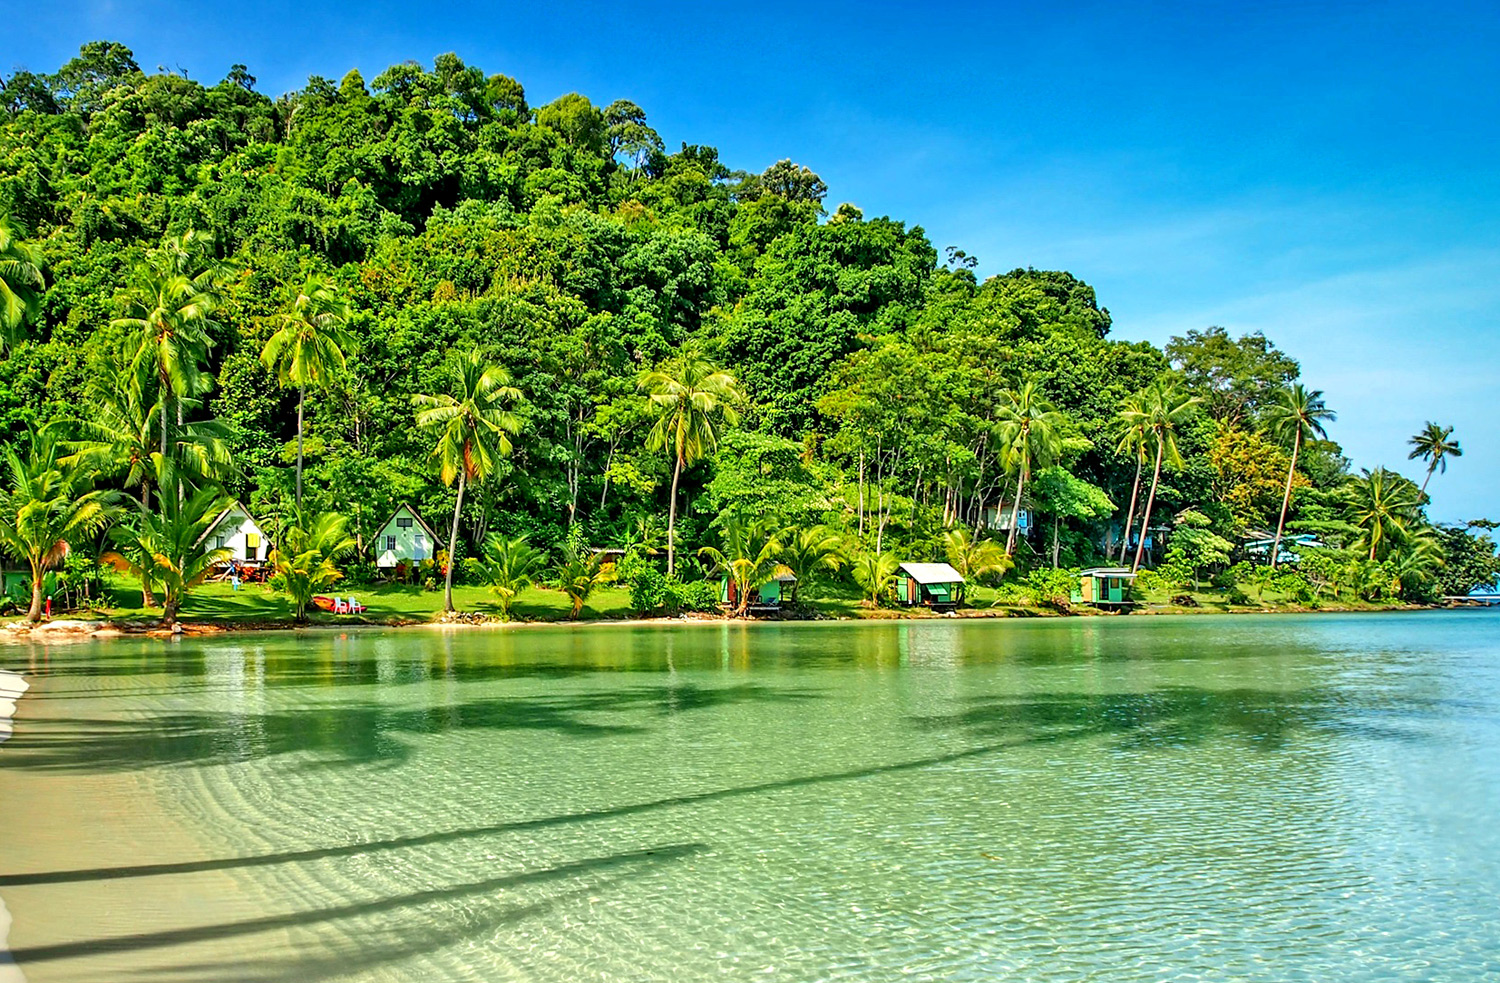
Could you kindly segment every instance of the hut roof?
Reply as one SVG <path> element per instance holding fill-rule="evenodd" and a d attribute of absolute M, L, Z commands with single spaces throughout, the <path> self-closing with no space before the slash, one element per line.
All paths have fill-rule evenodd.
<path fill-rule="evenodd" d="M 214 532 L 231 514 L 238 513 L 246 517 L 262 536 L 266 536 L 268 543 L 274 547 L 264 529 L 248 510 L 236 500 L 219 513 L 195 543 L 195 546 L 207 540 Z"/>
<path fill-rule="evenodd" d="M 943 583 L 964 583 L 964 577 L 948 563 L 902 563 L 899 568 L 918 583 L 924 585 Z"/>
<path fill-rule="evenodd" d="M 425 521 L 417 510 L 405 502 L 399 504 L 387 519 L 378 528 L 383 530 L 404 510 L 410 513 L 414 518 L 416 522 L 431 538 L 435 544 L 439 542 L 439 537 Z"/>
<path fill-rule="evenodd" d="M 1096 567 L 1082 570 L 1080 576 L 1119 578 L 1126 579 L 1133 578 L 1138 575 L 1128 567 Z"/>

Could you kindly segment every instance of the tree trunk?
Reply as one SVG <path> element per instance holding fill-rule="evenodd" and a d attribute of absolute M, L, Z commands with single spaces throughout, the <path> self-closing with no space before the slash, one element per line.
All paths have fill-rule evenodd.
<path fill-rule="evenodd" d="M 466 468 L 460 467 L 458 493 L 451 529 L 445 576 L 445 613 L 451 613 L 455 611 L 452 596 L 452 576 L 455 563 L 456 540 L 467 477 Z"/>
<path fill-rule="evenodd" d="M 182 400 L 180 396 L 174 395 L 176 422 L 179 435 L 182 431 L 184 420 Z M 182 475 L 179 471 L 177 478 L 177 503 L 180 509 L 184 501 L 185 491 Z"/>
<path fill-rule="evenodd" d="M 169 590 L 164 601 L 163 614 L 161 625 L 169 627 L 175 624 L 181 601 L 179 596 L 174 592 Z"/>
<path fill-rule="evenodd" d="M 27 620 L 32 623 L 40 622 L 42 616 L 43 594 L 43 582 L 41 564 L 33 559 L 30 564 L 32 572 L 32 600 L 28 611 Z"/>
<path fill-rule="evenodd" d="M 1425 496 L 1427 486 L 1437 467 L 1437 460 L 1436 458 L 1428 469 L 1420 490 L 1421 494 Z"/>
<path fill-rule="evenodd" d="M 1137 454 L 1137 464 L 1130 503 L 1124 528 L 1118 562 L 1123 564 L 1129 549 L 1129 537 L 1133 522 L 1135 509 L 1138 502 L 1138 494 L 1144 459 L 1143 455 Z"/>
<path fill-rule="evenodd" d="M 1010 527 L 1007 539 L 1007 555 L 1013 555 L 1018 532 L 1018 520 L 1021 503 L 1027 476 L 1027 469 L 1023 466 L 1018 477 L 1016 496 L 1013 506 Z"/>
<path fill-rule="evenodd" d="M 1154 506 L 1154 499 L 1158 486 L 1164 443 L 1159 437 L 1152 482 L 1146 506 L 1137 547 L 1131 572 L 1138 572 L 1141 564 L 1145 541 L 1150 519 Z"/>
<path fill-rule="evenodd" d="M 1290 464 L 1285 485 L 1284 496 L 1277 527 L 1269 559 L 1271 569 L 1276 567 L 1279 554 L 1279 546 L 1282 539 L 1284 526 L 1296 464 L 1300 448 L 1300 431 L 1294 436 L 1294 449 Z"/>
<path fill-rule="evenodd" d="M 300 512 L 302 501 L 303 473 L 304 423 L 305 385 L 299 387 L 297 438 L 297 449 L 295 499 L 296 505 Z"/>
<path fill-rule="evenodd" d="M 865 455 L 862 447 L 859 458 L 858 479 L 858 533 L 861 540 L 864 534 L 865 512 Z"/>
<path fill-rule="evenodd" d="M 680 475 L 683 465 L 683 457 L 680 449 L 675 461 L 669 506 L 668 557 L 668 578 L 674 576 L 675 570 L 675 521 L 677 498 Z"/>
<path fill-rule="evenodd" d="M 1054 516 L 1054 531 L 1052 557 L 1052 565 L 1053 569 L 1059 569 L 1060 549 L 1060 516 Z"/>

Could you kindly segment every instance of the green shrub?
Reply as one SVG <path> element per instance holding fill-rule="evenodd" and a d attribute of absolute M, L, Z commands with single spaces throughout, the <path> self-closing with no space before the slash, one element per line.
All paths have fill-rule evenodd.
<path fill-rule="evenodd" d="M 719 608 L 719 594 L 717 582 L 706 580 L 684 582 L 674 577 L 669 579 L 652 567 L 647 567 L 638 572 L 631 584 L 631 609 L 641 615 L 664 615 L 669 616 L 688 611 L 713 612 Z"/>

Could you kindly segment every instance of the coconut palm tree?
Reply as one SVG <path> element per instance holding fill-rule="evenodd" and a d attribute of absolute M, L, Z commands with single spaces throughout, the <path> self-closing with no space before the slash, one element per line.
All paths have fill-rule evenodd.
<path fill-rule="evenodd" d="M 126 316 L 114 320 L 113 324 L 131 331 L 135 337 L 137 365 L 151 367 L 159 382 L 160 453 L 166 457 L 172 444 L 171 421 L 174 416 L 181 422 L 183 398 L 200 394 L 209 386 L 202 364 L 213 342 L 210 332 L 215 325 L 210 317 L 218 301 L 218 286 L 223 273 L 223 266 L 194 259 L 204 241 L 201 235 L 192 232 L 166 240 L 136 272 L 127 296 Z"/>
<path fill-rule="evenodd" d="M 272 568 L 271 586 L 286 593 L 293 601 L 295 620 L 300 623 L 306 622 L 308 607 L 315 595 L 333 586 L 343 575 L 336 565 L 338 560 L 355 549 L 355 542 L 348 532 L 348 518 L 338 513 L 325 512 L 315 516 L 306 516 L 299 510 L 295 510 L 281 528 L 276 548 L 268 555 Z"/>
<path fill-rule="evenodd" d="M 219 516 L 233 501 L 218 487 L 204 487 L 187 494 L 179 501 L 168 497 L 161 500 L 162 514 L 137 513 L 129 522 L 136 526 L 129 534 L 147 545 L 153 552 L 154 565 L 152 569 L 155 582 L 162 590 L 162 625 L 169 626 L 175 623 L 181 607 L 191 591 L 205 580 L 217 565 L 228 559 L 233 554 L 229 549 L 208 547 L 208 533 Z M 118 553 L 105 553 L 100 560 L 123 570 L 127 567 Z"/>
<path fill-rule="evenodd" d="M 13 446 L 4 449 L 2 458 L 7 487 L 0 493 L 0 548 L 29 565 L 31 573 L 32 598 L 26 619 L 34 623 L 41 619 L 43 603 L 43 579 L 46 571 L 62 565 L 74 541 L 96 534 L 111 515 L 111 494 L 88 489 L 92 476 L 81 467 L 66 465 L 59 458 L 57 444 L 45 435 L 33 435 L 24 457 Z"/>
<path fill-rule="evenodd" d="M 1265 412 L 1266 424 L 1272 435 L 1284 443 L 1291 440 L 1292 451 L 1277 528 L 1270 555 L 1270 566 L 1276 567 L 1300 448 L 1305 441 L 1327 437 L 1323 422 L 1336 419 L 1336 414 L 1325 406 L 1322 391 L 1306 389 L 1300 382 L 1278 390 Z"/>
<path fill-rule="evenodd" d="M 281 386 L 297 386 L 298 392 L 297 448 L 295 500 L 299 509 L 302 501 L 305 400 L 308 386 L 324 386 L 346 363 L 345 349 L 353 348 L 353 337 L 346 329 L 351 307 L 335 286 L 317 277 L 309 277 L 294 302 L 291 312 L 283 315 L 282 325 L 266 342 L 261 357 L 263 364 L 276 373 Z"/>
<path fill-rule="evenodd" d="M 944 549 L 949 562 L 965 580 L 959 587 L 958 602 L 963 603 L 968 582 L 993 574 L 1002 574 L 1014 567 L 1014 559 L 1006 553 L 999 543 L 989 539 L 976 539 L 967 528 L 959 528 L 943 533 Z"/>
<path fill-rule="evenodd" d="M 896 556 L 891 552 L 876 553 L 866 552 L 855 559 L 852 570 L 855 580 L 863 589 L 866 598 L 872 606 L 877 606 L 882 598 L 890 595 L 900 564 Z"/>
<path fill-rule="evenodd" d="M 706 546 L 699 550 L 699 556 L 711 563 L 711 572 L 724 575 L 730 583 L 730 594 L 734 599 L 731 613 L 737 617 L 744 614 L 755 591 L 775 578 L 792 572 L 790 567 L 781 560 L 782 544 L 771 521 L 764 519 L 747 523 L 736 517 L 731 517 L 723 525 L 722 548 Z"/>
<path fill-rule="evenodd" d="M 481 573 L 495 595 L 504 617 L 509 619 L 514 601 L 520 594 L 534 583 L 545 562 L 545 554 L 530 545 L 528 536 L 522 535 L 511 538 L 492 533 L 486 540 L 480 567 Z"/>
<path fill-rule="evenodd" d="M 1009 469 L 1017 473 L 1017 483 L 1006 547 L 1007 555 L 1013 555 L 1018 529 L 1019 513 L 1026 486 L 1034 469 L 1050 466 L 1060 458 L 1063 450 L 1061 429 L 1065 423 L 1065 418 L 1040 393 L 1034 381 L 1028 381 L 1018 390 L 1006 390 L 1001 395 L 996 417 L 1004 457 Z"/>
<path fill-rule="evenodd" d="M 1144 466 L 1150 441 L 1150 431 L 1143 395 L 1139 393 L 1126 397 L 1116 417 L 1119 436 L 1115 448 L 1117 454 L 1135 459 L 1135 473 L 1127 516 L 1121 541 L 1118 562 L 1123 564 L 1129 548 L 1130 534 L 1132 530 Z"/>
<path fill-rule="evenodd" d="M 18 238 L 7 217 L 0 216 L 0 354 L 19 342 L 24 324 L 35 319 L 40 312 L 40 298 L 44 287 L 40 249 Z"/>
<path fill-rule="evenodd" d="M 611 579 L 611 573 L 604 567 L 603 554 L 587 552 L 574 548 L 565 552 L 561 563 L 556 572 L 557 587 L 571 599 L 570 619 L 578 619 L 587 600 L 595 589 Z"/>
<path fill-rule="evenodd" d="M 458 492 L 451 528 L 445 576 L 445 612 L 453 612 L 452 577 L 463 498 L 468 482 L 483 482 L 495 469 L 499 460 L 512 452 L 511 436 L 520 432 L 520 416 L 503 404 L 520 400 L 520 391 L 511 385 L 510 375 L 501 367 L 484 364 L 476 350 L 457 362 L 453 393 L 413 396 L 418 426 L 437 435 L 437 443 L 432 456 L 438 460 L 443 483 L 451 486 L 457 478 Z"/>
<path fill-rule="evenodd" d="M 1148 387 L 1142 396 L 1150 438 L 1155 448 L 1155 457 L 1152 480 L 1144 513 L 1132 570 L 1139 571 L 1163 464 L 1181 466 L 1183 461 L 1175 438 L 1179 427 L 1194 415 L 1201 400 L 1197 397 L 1189 396 L 1176 382 L 1159 379 Z"/>
<path fill-rule="evenodd" d="M 1349 521 L 1361 531 L 1353 544 L 1356 548 L 1367 551 L 1368 560 L 1374 562 L 1381 549 L 1401 542 L 1417 522 L 1421 493 L 1415 483 L 1396 473 L 1383 468 L 1361 470 L 1361 475 L 1350 479 L 1344 489 Z"/>
<path fill-rule="evenodd" d="M 778 537 L 782 544 L 780 560 L 797 579 L 793 587 L 793 596 L 797 597 L 803 583 L 808 582 L 821 571 L 836 572 L 844 565 L 846 545 L 844 538 L 825 525 L 814 525 L 807 527 L 783 530 Z"/>
<path fill-rule="evenodd" d="M 1436 470 L 1445 473 L 1448 459 L 1463 456 L 1459 441 L 1450 439 L 1454 430 L 1453 426 L 1443 427 L 1436 423 L 1429 421 L 1421 433 L 1411 437 L 1408 442 L 1414 448 L 1408 455 L 1409 460 L 1421 459 L 1428 462 L 1427 472 L 1420 490 L 1425 495 L 1427 485 Z"/>
<path fill-rule="evenodd" d="M 682 470 L 716 450 L 720 422 L 732 426 L 739 421 L 737 406 L 744 397 L 733 374 L 712 365 L 695 350 L 688 350 L 654 370 L 642 372 L 637 384 L 649 397 L 658 419 L 648 435 L 647 448 L 653 450 L 671 450 L 674 462 L 670 496 L 667 544 L 669 577 L 675 573 L 675 523 L 678 487 Z"/>

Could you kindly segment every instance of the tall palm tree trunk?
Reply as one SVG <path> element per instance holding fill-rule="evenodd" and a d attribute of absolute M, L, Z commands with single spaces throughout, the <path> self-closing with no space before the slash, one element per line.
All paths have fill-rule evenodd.
<path fill-rule="evenodd" d="M 1129 549 L 1129 543 L 1130 533 L 1133 525 L 1135 510 L 1138 503 L 1138 497 L 1144 461 L 1144 454 L 1137 454 L 1137 464 L 1130 502 L 1127 514 L 1127 520 L 1124 526 L 1118 562 L 1123 564 Z"/>
<path fill-rule="evenodd" d="M 41 621 L 43 601 L 43 581 L 41 564 L 33 559 L 30 563 L 32 574 L 32 597 L 30 606 L 28 611 L 27 620 L 32 623 Z"/>
<path fill-rule="evenodd" d="M 458 495 L 450 533 L 449 548 L 445 576 L 445 613 L 451 613 L 455 610 L 452 595 L 452 575 L 455 562 L 456 541 L 467 476 L 467 469 L 461 466 L 459 473 Z"/>
<path fill-rule="evenodd" d="M 1021 502 L 1026 482 L 1028 469 L 1024 464 L 1019 474 L 1015 501 L 1013 504 L 1009 534 L 1007 538 L 1007 555 L 1013 555 L 1018 532 L 1018 520 Z"/>
<path fill-rule="evenodd" d="M 670 496 L 669 509 L 668 552 L 668 577 L 673 577 L 675 570 L 675 520 L 679 479 L 683 464 L 683 453 L 679 450 L 674 467 Z"/>
<path fill-rule="evenodd" d="M 297 432 L 297 450 L 295 500 L 299 511 L 302 503 L 303 469 L 304 425 L 305 385 L 301 385 L 299 389 Z"/>
<path fill-rule="evenodd" d="M 1158 433 L 1158 447 L 1155 462 L 1152 481 L 1144 514 L 1140 535 L 1132 567 L 1132 572 L 1138 572 L 1141 565 L 1145 542 L 1150 519 L 1154 506 L 1154 500 L 1158 485 L 1165 440 Z"/>
<path fill-rule="evenodd" d="M 1432 465 L 1427 469 L 1427 473 L 1421 486 L 1421 494 L 1425 495 L 1426 489 L 1430 480 L 1437 468 L 1437 459 L 1434 459 Z"/>
<path fill-rule="evenodd" d="M 1270 567 L 1275 569 L 1279 555 L 1279 546 L 1282 539 L 1285 520 L 1289 505 L 1289 501 L 1295 470 L 1296 463 L 1299 455 L 1301 435 L 1299 431 L 1294 438 L 1294 449 L 1288 471 L 1284 492 L 1284 496 L 1270 558 Z"/>

